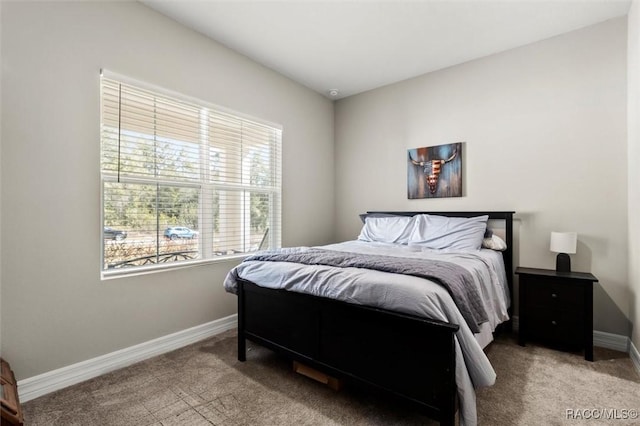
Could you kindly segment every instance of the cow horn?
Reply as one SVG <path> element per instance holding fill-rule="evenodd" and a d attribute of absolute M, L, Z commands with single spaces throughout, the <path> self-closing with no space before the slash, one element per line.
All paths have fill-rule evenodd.
<path fill-rule="evenodd" d="M 456 149 L 455 149 L 453 154 L 452 155 L 449 159 L 445 160 L 445 163 L 447 163 L 451 161 L 456 157 L 457 153 L 457 146 Z"/>
<path fill-rule="evenodd" d="M 425 162 L 420 162 L 416 161 L 412 158 L 410 153 L 408 153 L 409 159 L 414 165 L 423 167 L 425 164 Z"/>

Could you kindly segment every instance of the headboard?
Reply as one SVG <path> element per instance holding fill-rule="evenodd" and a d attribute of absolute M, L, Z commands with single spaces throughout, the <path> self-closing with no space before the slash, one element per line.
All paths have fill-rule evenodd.
<path fill-rule="evenodd" d="M 504 221 L 504 238 L 508 248 L 502 252 L 506 270 L 507 280 L 512 302 L 511 305 L 513 308 L 513 282 L 514 278 L 513 257 L 513 219 L 514 211 L 472 211 L 450 212 L 432 211 L 434 212 L 424 211 L 368 211 L 367 213 L 389 214 L 403 216 L 413 216 L 421 214 L 428 214 L 452 217 L 471 217 L 489 215 L 489 221 Z"/>

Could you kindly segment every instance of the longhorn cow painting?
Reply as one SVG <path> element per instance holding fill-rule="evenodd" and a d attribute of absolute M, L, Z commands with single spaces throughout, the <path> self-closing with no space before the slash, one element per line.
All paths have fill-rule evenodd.
<path fill-rule="evenodd" d="M 457 143 L 412 149 L 409 149 L 407 162 L 408 166 L 408 199 L 455 197 L 462 197 L 462 142 Z"/>

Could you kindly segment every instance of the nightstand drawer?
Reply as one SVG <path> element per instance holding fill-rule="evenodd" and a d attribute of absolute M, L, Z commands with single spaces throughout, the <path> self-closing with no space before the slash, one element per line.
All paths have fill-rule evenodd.
<path fill-rule="evenodd" d="M 584 320 L 583 315 L 572 312 L 564 312 L 542 309 L 532 309 L 527 312 L 527 331 L 532 337 L 568 346 L 579 346 L 582 342 L 582 325 Z"/>
<path fill-rule="evenodd" d="M 558 307 L 575 310 L 582 310 L 584 305 L 584 291 L 581 286 L 555 280 L 540 279 L 536 279 L 535 285 L 527 287 L 527 293 L 526 306 L 538 306 L 547 307 L 552 309 Z M 520 278 L 526 280 L 526 277 Z"/>

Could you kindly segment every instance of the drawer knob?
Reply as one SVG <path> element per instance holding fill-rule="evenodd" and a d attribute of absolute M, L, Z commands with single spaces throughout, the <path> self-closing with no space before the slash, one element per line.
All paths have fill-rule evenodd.
<path fill-rule="evenodd" d="M 554 320 L 552 320 L 551 323 L 553 325 L 557 325 L 557 322 Z"/>
<path fill-rule="evenodd" d="M 556 293 L 552 293 L 551 296 L 553 298 L 557 298 L 557 294 Z"/>

